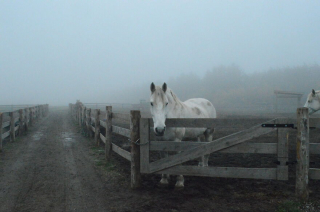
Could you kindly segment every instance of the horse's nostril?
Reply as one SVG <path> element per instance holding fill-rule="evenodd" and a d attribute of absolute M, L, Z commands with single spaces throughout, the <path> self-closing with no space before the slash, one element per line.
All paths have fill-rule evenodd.
<path fill-rule="evenodd" d="M 155 128 L 156 133 L 161 134 L 163 134 L 165 130 L 165 128 L 157 128 L 159 127 Z"/>

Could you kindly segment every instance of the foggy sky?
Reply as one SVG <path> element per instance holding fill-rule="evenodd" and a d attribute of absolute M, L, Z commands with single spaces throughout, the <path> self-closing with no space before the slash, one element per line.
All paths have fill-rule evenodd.
<path fill-rule="evenodd" d="M 0 104 L 24 104 L 47 103 L 54 105 L 73 103 L 79 98 L 84 102 L 125 102 L 125 98 L 111 99 L 111 94 L 145 84 L 148 91 L 150 82 L 161 83 L 181 74 L 193 72 L 201 77 L 215 66 L 235 64 L 247 73 L 259 72 L 274 68 L 307 64 L 320 64 L 320 1 L 193 1 L 181 0 L 133 1 L 23 1 L 1 0 L 0 5 L 0 93 L 1 91 Z"/>

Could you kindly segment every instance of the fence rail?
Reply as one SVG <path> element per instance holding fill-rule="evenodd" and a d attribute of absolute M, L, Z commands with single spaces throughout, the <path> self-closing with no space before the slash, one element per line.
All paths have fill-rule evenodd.
<path fill-rule="evenodd" d="M 92 109 L 84 106 L 81 102 L 77 102 L 77 104 L 69 104 L 70 109 L 72 116 L 79 124 L 82 127 L 86 130 L 88 135 L 92 136 L 93 134 L 96 144 L 99 145 L 102 141 L 105 145 L 105 149 L 106 159 L 109 159 L 112 151 L 119 155 L 125 159 L 131 161 L 131 187 L 136 188 L 140 186 L 140 158 L 139 149 L 134 143 L 130 143 L 131 147 L 131 151 L 130 152 L 124 149 L 112 142 L 112 138 L 111 134 L 113 133 L 129 138 L 131 141 L 139 139 L 139 121 L 141 116 L 139 111 L 130 111 L 130 114 L 112 113 L 112 106 L 106 106 L 106 112 L 105 117 L 102 121 L 101 116 L 100 109 L 95 109 L 92 114 Z M 120 121 L 127 124 L 130 124 L 130 129 L 128 129 L 114 125 L 112 121 Z M 104 136 L 100 131 L 100 128 L 104 128 L 105 132 Z"/>
<path fill-rule="evenodd" d="M 288 138 L 289 128 L 271 128 L 262 127 L 262 124 L 251 127 L 241 131 L 215 140 L 211 142 L 186 142 L 164 141 L 156 141 L 150 140 L 150 129 L 153 125 L 152 119 L 146 118 L 141 118 L 140 111 L 130 111 L 130 114 L 112 113 L 112 106 L 107 106 L 105 116 L 102 121 L 100 115 L 100 110 L 97 109 L 92 112 L 90 108 L 86 108 L 79 102 L 76 104 L 70 104 L 71 113 L 75 120 L 92 134 L 94 133 L 98 146 L 102 141 L 105 145 L 106 159 L 110 159 L 111 150 L 131 162 L 131 187 L 136 188 L 140 186 L 141 174 L 147 174 L 151 173 L 162 174 L 237 178 L 262 179 L 288 180 L 288 168 L 289 160 Z M 300 199 L 304 200 L 308 199 L 308 179 L 320 180 L 320 168 L 309 168 L 309 158 L 310 154 L 320 154 L 320 143 L 309 143 L 309 128 L 320 128 L 320 118 L 309 118 L 307 114 L 307 108 L 298 108 L 297 113 L 297 119 L 289 118 L 278 118 L 264 122 L 264 124 L 282 124 L 280 125 L 291 124 L 297 131 L 297 159 L 296 196 Z M 214 152 L 226 154 L 235 154 L 239 153 L 252 154 L 273 154 L 277 156 L 277 165 L 273 168 L 217 167 L 200 167 L 192 165 L 180 165 L 183 163 Z M 201 128 L 214 127 L 215 129 L 239 126 L 239 119 L 166 119 L 166 127 L 182 127 Z M 112 142 L 111 133 L 113 133 L 130 138 L 131 151 L 126 150 Z M 160 151 L 177 152 L 177 154 L 151 162 L 150 157 L 150 151 Z M 258 142 L 258 137 L 277 130 L 277 142 L 273 143 L 262 143 Z M 113 124 L 117 120 L 130 125 L 130 130 Z M 241 119 L 241 124 L 245 125 L 252 124 L 252 119 L 248 120 Z M 105 129 L 105 134 L 100 132 L 100 127 Z"/>
<path fill-rule="evenodd" d="M 3 140 L 9 137 L 11 142 L 15 141 L 15 139 L 17 135 L 21 135 L 23 131 L 27 131 L 29 126 L 31 126 L 35 120 L 36 120 L 47 115 L 49 109 L 47 104 L 45 105 L 39 105 L 31 107 L 23 108 L 22 108 L 18 110 L 12 110 L 14 111 L 0 113 L 0 151 L 2 151 L 3 145 Z"/>

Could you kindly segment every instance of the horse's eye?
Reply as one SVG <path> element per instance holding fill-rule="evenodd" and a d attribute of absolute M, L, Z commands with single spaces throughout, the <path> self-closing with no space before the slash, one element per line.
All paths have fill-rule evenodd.
<path fill-rule="evenodd" d="M 308 103 L 311 103 L 312 101 L 313 100 L 309 100 Z"/>
<path fill-rule="evenodd" d="M 152 101 L 151 103 L 150 103 L 152 107 L 153 105 Z"/>
<path fill-rule="evenodd" d="M 166 103 L 166 107 L 168 104 L 169 103 Z"/>

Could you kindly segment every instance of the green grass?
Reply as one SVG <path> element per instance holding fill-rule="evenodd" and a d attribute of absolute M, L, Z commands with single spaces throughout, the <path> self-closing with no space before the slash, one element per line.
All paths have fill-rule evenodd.
<path fill-rule="evenodd" d="M 301 207 L 301 203 L 293 201 L 287 201 L 280 203 L 280 204 L 277 209 L 276 212 L 301 212 L 301 210 L 299 208 Z"/>
<path fill-rule="evenodd" d="M 110 161 L 106 161 L 104 158 L 102 159 L 99 158 L 99 155 L 101 155 L 101 152 L 104 156 L 104 150 L 105 152 L 104 148 L 95 146 L 91 146 L 93 147 L 90 147 L 91 151 L 95 154 L 97 159 L 95 161 L 95 165 L 101 167 L 107 171 L 113 171 L 117 170 L 114 168 L 116 167 L 112 161 L 112 158 Z"/>

